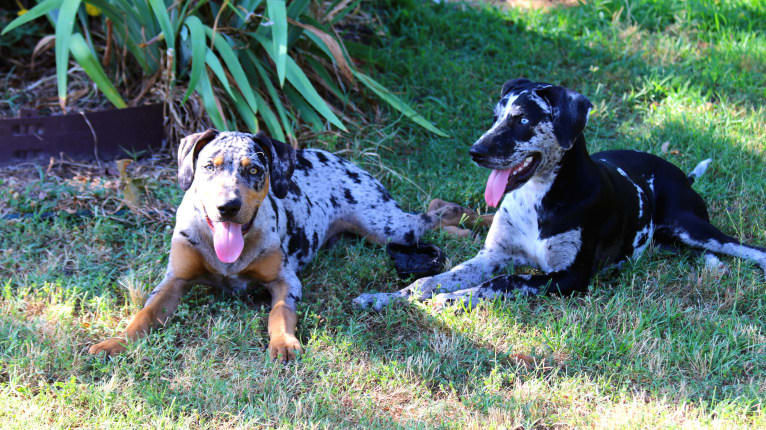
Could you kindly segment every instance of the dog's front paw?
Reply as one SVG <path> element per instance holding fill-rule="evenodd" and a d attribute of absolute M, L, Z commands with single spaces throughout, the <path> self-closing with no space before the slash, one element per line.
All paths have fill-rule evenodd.
<path fill-rule="evenodd" d="M 478 294 L 473 291 L 465 290 L 454 292 L 455 293 L 445 293 L 434 295 L 431 301 L 431 306 L 436 309 L 441 310 L 449 306 L 456 304 L 462 304 L 467 309 L 471 309 L 477 306 L 483 298 Z"/>
<path fill-rule="evenodd" d="M 125 351 L 126 349 L 125 340 L 120 338 L 110 338 L 99 343 L 91 346 L 88 350 L 89 354 L 97 354 L 103 351 L 107 353 L 108 356 L 115 356 Z"/>
<path fill-rule="evenodd" d="M 292 334 L 286 333 L 272 336 L 268 347 L 271 359 L 275 360 L 279 360 L 284 362 L 296 359 L 296 357 L 302 350 L 299 340 Z"/>
<path fill-rule="evenodd" d="M 366 293 L 360 295 L 352 301 L 355 306 L 364 309 L 372 309 L 379 312 L 391 303 L 402 298 L 394 293 Z"/>

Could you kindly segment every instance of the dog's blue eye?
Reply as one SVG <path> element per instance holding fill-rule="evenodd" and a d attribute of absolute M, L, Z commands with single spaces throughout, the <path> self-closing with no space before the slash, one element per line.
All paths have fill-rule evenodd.
<path fill-rule="evenodd" d="M 527 118 L 523 118 L 520 120 L 521 124 L 525 125 L 529 123 L 529 120 Z"/>
<path fill-rule="evenodd" d="M 208 171 L 213 171 L 215 167 L 211 164 L 206 164 L 205 166 L 204 164 L 204 169 Z"/>

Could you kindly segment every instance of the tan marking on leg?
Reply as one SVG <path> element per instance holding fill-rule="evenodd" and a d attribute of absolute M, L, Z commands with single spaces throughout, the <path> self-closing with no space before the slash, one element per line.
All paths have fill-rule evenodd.
<path fill-rule="evenodd" d="M 268 332 L 270 336 L 269 350 L 271 359 L 279 359 L 286 361 L 295 359 L 296 353 L 301 351 L 301 344 L 295 336 L 295 332 L 297 321 L 297 316 L 295 312 L 286 302 L 289 286 L 286 282 L 280 281 L 272 284 L 270 288 L 272 296 L 272 309 L 270 312 L 268 322 Z"/>
<path fill-rule="evenodd" d="M 126 339 L 135 340 L 147 335 L 149 330 L 158 326 L 164 325 L 177 308 L 181 298 L 186 293 L 191 281 L 208 271 L 200 254 L 189 244 L 180 240 L 172 241 L 170 257 L 171 278 L 164 281 L 157 287 L 156 292 L 149 303 L 133 317 L 126 330 Z M 121 338 L 111 338 L 90 347 L 89 354 L 96 354 L 104 350 L 110 357 L 125 351 L 125 340 Z"/>
<path fill-rule="evenodd" d="M 279 248 L 269 251 L 268 251 L 256 259 L 245 268 L 240 274 L 240 275 L 248 277 L 262 283 L 272 282 L 277 279 L 282 266 L 283 254 Z"/>
<path fill-rule="evenodd" d="M 165 324 L 177 307 L 181 298 L 188 289 L 189 282 L 181 279 L 171 279 L 164 282 L 158 287 L 159 291 L 153 296 L 151 302 L 135 315 L 128 326 L 126 332 L 126 338 L 134 341 L 147 335 L 150 329 Z M 111 338 L 90 347 L 89 354 L 96 354 L 104 350 L 110 357 L 122 353 L 125 349 L 125 340 L 121 338 Z"/>

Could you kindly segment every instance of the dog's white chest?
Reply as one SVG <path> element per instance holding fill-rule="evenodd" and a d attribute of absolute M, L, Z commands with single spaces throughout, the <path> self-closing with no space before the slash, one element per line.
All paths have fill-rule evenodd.
<path fill-rule="evenodd" d="M 520 188 L 506 195 L 488 233 L 485 246 L 509 255 L 515 263 L 533 265 L 548 273 L 566 269 L 572 264 L 581 246 L 581 230 L 576 228 L 544 239 L 540 238 L 540 231 L 538 221 L 538 212 L 542 198 L 547 192 L 551 184 L 531 180 Z"/>

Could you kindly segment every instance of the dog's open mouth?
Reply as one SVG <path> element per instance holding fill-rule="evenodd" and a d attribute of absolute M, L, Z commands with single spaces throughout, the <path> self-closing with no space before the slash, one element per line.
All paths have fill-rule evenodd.
<path fill-rule="evenodd" d="M 497 207 L 505 193 L 509 192 L 519 187 L 532 177 L 540 162 L 541 156 L 538 152 L 526 157 L 524 161 L 507 169 L 496 169 L 491 172 L 487 182 L 487 186 L 485 192 L 485 199 L 488 205 L 492 207 Z"/>
<path fill-rule="evenodd" d="M 240 224 L 232 222 L 222 221 L 213 222 L 210 218 L 206 216 L 206 220 L 209 227 L 213 233 L 214 248 L 220 261 L 227 263 L 235 262 L 239 257 L 244 247 L 244 234 L 251 228 L 255 215 L 247 224 Z"/>

